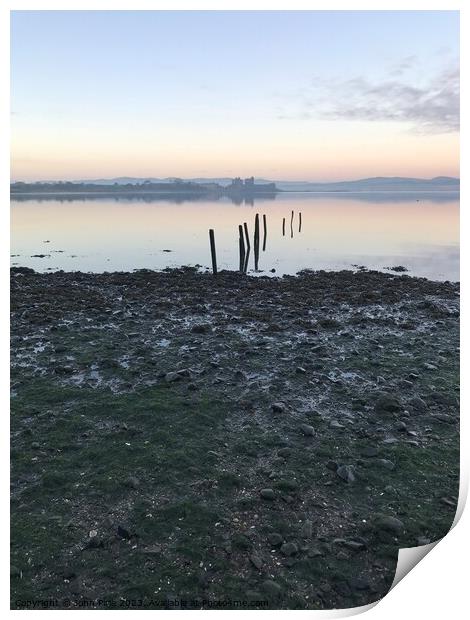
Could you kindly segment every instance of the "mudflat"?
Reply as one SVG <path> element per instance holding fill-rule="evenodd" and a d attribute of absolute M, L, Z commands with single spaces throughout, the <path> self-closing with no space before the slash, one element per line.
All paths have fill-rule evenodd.
<path fill-rule="evenodd" d="M 225 271 L 214 276 L 189 269 L 96 274 L 56 272 L 42 275 L 25 268 L 11 269 L 12 349 L 12 462 L 12 608 L 44 605 L 59 608 L 125 608 L 320 609 L 354 607 L 384 597 L 394 578 L 398 549 L 434 541 L 448 533 L 454 517 L 459 492 L 458 381 L 459 353 L 459 284 L 370 271 L 306 272 L 281 278 L 253 277 Z"/>

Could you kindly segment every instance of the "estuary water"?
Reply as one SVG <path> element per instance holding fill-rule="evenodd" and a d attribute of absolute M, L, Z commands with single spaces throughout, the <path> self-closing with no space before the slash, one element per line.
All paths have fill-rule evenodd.
<path fill-rule="evenodd" d="M 169 199 L 155 194 L 83 195 L 13 195 L 11 201 L 11 265 L 31 267 L 42 272 L 54 270 L 102 272 L 107 271 L 129 271 L 142 268 L 159 269 L 184 265 L 199 265 L 203 270 L 211 265 L 208 230 L 214 228 L 219 269 L 239 269 L 239 224 L 247 223 L 252 248 L 247 271 L 254 274 L 253 239 L 255 214 L 260 216 L 260 239 L 259 274 L 264 275 L 296 274 L 300 269 L 327 270 L 352 269 L 358 266 L 382 270 L 398 266 L 404 267 L 408 274 L 436 280 L 459 280 L 459 194 L 454 192 L 416 193 L 286 193 L 263 199 L 233 201 L 227 198 L 213 199 L 193 199 L 189 196 Z M 265 251 L 263 251 L 263 214 L 267 224 Z"/>

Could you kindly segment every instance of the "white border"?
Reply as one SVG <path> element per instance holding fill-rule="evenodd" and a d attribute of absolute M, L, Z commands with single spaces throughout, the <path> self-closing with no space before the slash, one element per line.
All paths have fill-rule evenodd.
<path fill-rule="evenodd" d="M 5 94 L 9 92 L 9 10 L 16 10 L 231 10 L 461 10 L 462 111 L 469 109 L 465 59 L 470 58 L 467 41 L 470 37 L 468 10 L 463 1 L 370 1 L 328 1 L 270 0 L 205 1 L 191 0 L 79 0 L 9 0 L 0 5 L 0 78 L 3 85 L 0 101 L 0 185 L 1 206 L 0 245 L 4 253 L 5 268 L 0 271 L 2 291 L 9 291 L 9 140 L 4 139 L 9 135 L 9 101 Z M 469 510 L 463 513 L 459 523 L 406 578 L 375 606 L 369 606 L 368 619 L 387 620 L 405 614 L 406 618 L 421 617 L 441 619 L 444 615 L 454 620 L 465 616 L 468 563 L 464 550 L 468 543 L 470 528 Z M 1 471 L 5 503 L 9 487 L 8 381 L 9 377 L 8 335 L 8 297 L 1 304 L 2 321 L 0 334 L 2 345 L 2 394 L 5 405 L 2 409 L 2 454 L 4 461 Z M 1 532 L 4 553 L 1 567 L 2 607 L 7 613 L 15 615 L 23 612 L 9 610 L 9 566 L 7 533 L 9 529 L 9 513 L 2 510 Z M 461 494 L 459 506 L 466 496 L 468 485 L 469 459 L 468 425 L 463 414 L 461 422 L 462 441 L 461 460 Z M 462 274 L 469 264 L 464 236 L 467 231 L 468 209 L 465 177 L 462 184 L 461 249 Z M 244 612 L 244 617 L 255 613 L 284 614 L 308 614 L 317 617 L 344 617 L 362 612 L 360 607 L 352 610 L 324 611 Z M 466 281 L 462 285 L 462 339 L 465 344 L 467 333 Z M 468 367 L 466 349 L 462 346 L 462 377 Z M 468 128 L 465 113 L 462 113 L 461 133 L 464 137 Z M 467 395 L 462 389 L 462 412 L 466 413 Z M 468 156 L 465 141 L 462 153 L 463 170 Z M 59 618 L 67 611 L 55 611 L 53 616 Z M 139 613 L 163 614 L 167 612 L 148 611 Z M 192 611 L 191 614 L 206 614 L 207 612 Z M 122 614 L 130 614 L 135 612 L 123 610 Z M 29 611 L 33 615 L 46 612 Z M 88 612 L 73 611 L 74 615 Z M 227 614 L 238 612 L 215 612 Z M 187 613 L 175 611 L 171 614 Z M 98 614 L 107 612 L 93 611 Z"/>

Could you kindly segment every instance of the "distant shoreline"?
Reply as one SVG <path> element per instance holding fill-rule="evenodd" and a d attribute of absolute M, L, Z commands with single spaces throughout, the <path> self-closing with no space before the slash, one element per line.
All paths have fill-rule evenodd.
<path fill-rule="evenodd" d="M 253 197 L 280 193 L 285 194 L 358 194 L 386 194 L 390 193 L 405 194 L 429 194 L 460 193 L 460 188 L 455 189 L 424 189 L 420 190 L 398 189 L 377 190 L 373 189 L 369 190 L 278 190 L 274 192 L 269 192 L 257 191 L 250 194 L 246 193 L 235 194 L 231 193 L 221 194 L 225 196 L 239 195 L 242 197 Z M 185 195 L 205 197 L 209 197 L 220 194 L 214 194 L 196 191 L 170 191 L 123 190 L 93 191 L 70 191 L 58 192 L 33 190 L 35 191 L 10 191 L 10 196 L 21 195 L 19 196 L 30 195 L 112 195 L 126 194 L 139 195 L 143 194 L 148 195 Z"/>

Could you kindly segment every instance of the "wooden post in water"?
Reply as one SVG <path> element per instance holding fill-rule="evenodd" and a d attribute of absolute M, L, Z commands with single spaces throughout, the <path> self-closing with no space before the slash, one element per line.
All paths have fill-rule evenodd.
<path fill-rule="evenodd" d="M 247 251 L 249 251 L 251 246 L 250 245 L 249 234 L 248 229 L 246 221 L 243 225 L 244 227 L 245 236 L 246 240 L 246 245 Z"/>
<path fill-rule="evenodd" d="M 212 266 L 213 274 L 216 275 L 217 273 L 217 267 L 216 254 L 215 241 L 214 230 L 210 228 L 209 232 L 210 246 L 211 252 Z"/>
<path fill-rule="evenodd" d="M 242 225 L 239 225 L 239 270 L 242 274 L 244 270 L 245 258 L 245 252 L 244 233 Z"/>
<path fill-rule="evenodd" d="M 255 267 L 255 271 L 258 271 L 259 251 L 259 214 L 256 214 L 255 219 L 254 243 L 254 251 Z"/>
<path fill-rule="evenodd" d="M 302 215 L 300 211 L 299 213 L 299 233 L 301 232 L 302 222 Z"/>
<path fill-rule="evenodd" d="M 293 222 L 294 216 L 294 212 L 292 209 L 291 214 L 291 221 L 290 225 L 291 231 L 291 239 L 293 236 Z"/>
<path fill-rule="evenodd" d="M 262 247 L 263 253 L 266 249 L 267 231 L 267 225 L 266 216 L 267 215 L 263 214 L 263 227 L 264 231 L 263 238 L 263 249 Z"/>
<path fill-rule="evenodd" d="M 283 218 L 282 229 L 282 233 L 284 237 L 285 235 L 285 226 L 286 220 L 287 219 Z"/>

